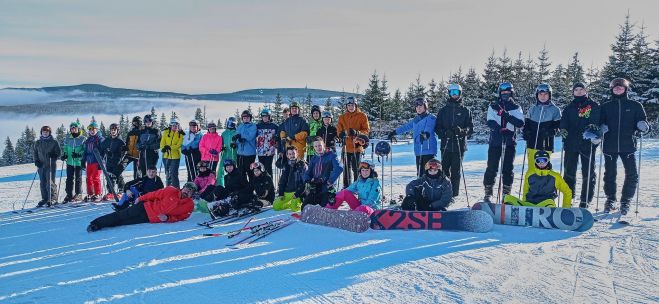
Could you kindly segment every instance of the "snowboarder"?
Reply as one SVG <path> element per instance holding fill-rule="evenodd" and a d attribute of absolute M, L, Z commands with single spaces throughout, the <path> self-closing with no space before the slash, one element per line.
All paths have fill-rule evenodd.
<path fill-rule="evenodd" d="M 524 182 L 523 191 L 521 200 L 509 194 L 504 197 L 504 204 L 521 206 L 542 207 L 557 207 L 554 199 L 558 197 L 557 192 L 560 191 L 564 196 L 561 208 L 571 208 L 572 192 L 559 173 L 552 170 L 549 151 L 541 150 L 537 150 L 532 158 L 534 162 L 534 168 L 529 168 L 525 175 Z"/>
<path fill-rule="evenodd" d="M 599 133 L 600 109 L 599 104 L 588 97 L 586 86 L 582 83 L 575 83 L 573 86 L 573 101 L 563 109 L 560 125 L 560 129 L 559 133 L 563 137 L 564 163 L 565 172 L 563 177 L 573 194 L 573 200 L 576 193 L 576 176 L 577 166 L 580 160 L 581 162 L 582 184 L 579 208 L 587 208 L 592 200 L 596 185 L 595 158 L 597 147 L 601 141 L 600 131 Z M 585 139 L 587 134 L 591 134 L 591 139 Z"/>
<path fill-rule="evenodd" d="M 181 155 L 181 149 L 185 133 L 180 128 L 180 126 L 176 118 L 172 118 L 169 125 L 169 128 L 163 131 L 160 143 L 160 149 L 162 153 L 165 170 L 166 181 L 166 185 L 169 186 L 179 187 L 179 179 L 178 175 Z"/>
<path fill-rule="evenodd" d="M 220 154 L 222 150 L 223 139 L 217 132 L 217 127 L 216 123 L 211 121 L 207 123 L 207 128 L 208 130 L 206 134 L 204 134 L 199 143 L 199 147 L 201 154 L 201 160 L 209 162 L 211 171 L 215 171 L 218 163 L 220 159 Z"/>
<path fill-rule="evenodd" d="M 435 157 L 437 150 L 437 141 L 434 132 L 437 119 L 435 115 L 428 113 L 428 104 L 424 97 L 415 98 L 415 109 L 417 116 L 408 122 L 395 129 L 388 135 L 391 140 L 396 134 L 403 134 L 411 130 L 413 132 L 412 136 L 414 141 L 414 152 L 416 159 L 417 176 L 420 177 L 423 175 L 424 168 L 427 161 Z"/>
<path fill-rule="evenodd" d="M 358 135 L 368 135 L 370 131 L 370 127 L 367 116 L 358 107 L 355 98 L 351 96 L 346 98 L 346 112 L 339 116 L 337 128 L 337 132 L 343 143 L 342 161 L 345 168 L 343 179 L 343 183 L 344 187 L 349 186 L 351 182 L 358 178 L 359 165 L 364 148 L 355 144 L 355 140 Z M 351 173 L 354 178 L 349 178 Z"/>
<path fill-rule="evenodd" d="M 297 149 L 292 146 L 286 147 L 286 152 L 287 162 L 277 162 L 277 166 L 282 169 L 282 173 L 278 183 L 278 196 L 273 203 L 273 210 L 282 210 L 289 209 L 295 212 L 299 212 L 301 210 L 302 200 L 305 188 L 304 176 L 307 170 L 307 166 L 305 162 L 297 157 Z"/>
<path fill-rule="evenodd" d="M 61 154 L 61 149 L 58 142 L 52 137 L 52 132 L 50 126 L 43 126 L 40 131 L 40 138 L 35 142 L 33 151 L 35 166 L 39 169 L 37 170 L 40 181 L 41 200 L 36 207 L 50 206 L 56 204 L 58 200 L 56 182 L 57 160 Z"/>
<path fill-rule="evenodd" d="M 449 206 L 453 203 L 453 191 L 451 182 L 442 171 L 441 162 L 434 158 L 427 161 L 424 167 L 424 175 L 412 181 L 406 186 L 406 195 L 400 207 L 404 210 L 413 211 L 446 211 Z"/>
<path fill-rule="evenodd" d="M 535 94 L 536 104 L 531 107 L 528 112 L 524 123 L 523 136 L 527 145 L 526 150 L 528 162 L 526 165 L 529 171 L 534 170 L 534 155 L 539 150 L 547 151 L 550 155 L 554 150 L 554 141 L 560 125 L 561 115 L 560 109 L 552 102 L 552 89 L 549 84 L 541 83 L 535 88 Z"/>
<path fill-rule="evenodd" d="M 126 183 L 123 189 L 123 195 L 118 203 L 113 203 L 113 208 L 116 210 L 121 210 L 130 206 L 135 200 L 139 196 L 158 190 L 163 189 L 164 185 L 161 179 L 157 174 L 157 167 L 153 166 L 147 168 L 147 174 L 139 178 Z"/>
<path fill-rule="evenodd" d="M 154 127 L 153 118 L 149 115 L 144 115 L 144 127 L 140 134 L 138 142 L 138 149 L 140 152 L 139 165 L 142 176 L 146 174 L 146 169 L 151 166 L 156 166 L 158 161 L 159 155 L 158 151 L 161 137 L 160 131 Z"/>
<path fill-rule="evenodd" d="M 230 117 L 226 120 L 225 125 L 226 129 L 221 133 L 222 141 L 223 145 L 221 149 L 222 151 L 220 163 L 224 164 L 223 163 L 227 160 L 237 160 L 237 145 L 232 139 L 236 133 L 237 121 L 235 117 Z M 217 169 L 212 171 L 216 172 L 216 185 L 224 186 L 224 166 L 217 166 Z"/>
<path fill-rule="evenodd" d="M 86 165 L 86 176 L 87 196 L 84 201 L 99 201 L 102 199 L 101 171 L 98 162 L 103 160 L 97 160 L 93 150 L 98 148 L 100 144 L 104 139 L 98 131 L 98 124 L 93 120 L 88 127 L 88 136 L 84 143 L 85 147 L 84 156 L 84 162 Z"/>
<path fill-rule="evenodd" d="M 160 223 L 167 222 L 171 223 L 187 219 L 193 211 L 194 205 L 192 198 L 197 189 L 194 183 L 186 182 L 181 190 L 177 188 L 170 186 L 160 190 L 143 195 L 137 198 L 135 204 L 121 211 L 115 212 L 96 218 L 88 225 L 87 230 L 89 232 L 97 231 L 107 227 L 111 227 L 144 223 Z"/>
<path fill-rule="evenodd" d="M 110 133 L 110 137 L 108 137 L 99 144 L 98 149 L 108 171 L 108 174 L 113 181 L 106 181 L 108 192 L 103 198 L 103 200 L 114 200 L 111 196 L 112 191 L 110 191 L 112 184 L 116 185 L 118 191 L 123 190 L 125 185 L 122 175 L 124 169 L 123 164 L 123 160 L 127 150 L 126 144 L 119 136 L 119 125 L 113 122 L 109 127 Z"/>
<path fill-rule="evenodd" d="M 257 197 L 261 200 L 267 202 L 267 205 L 272 205 L 275 198 L 275 192 L 273 180 L 270 174 L 265 171 L 265 166 L 259 162 L 256 162 L 250 165 L 253 174 L 253 178 L 250 184 L 254 191 Z"/>
<path fill-rule="evenodd" d="M 142 176 L 138 164 L 140 157 L 140 151 L 138 147 L 139 139 L 140 135 L 142 131 L 142 119 L 139 115 L 132 118 L 132 129 L 128 133 L 126 139 L 126 143 L 128 150 L 125 160 L 124 167 L 127 167 L 131 162 L 133 165 L 133 179 L 137 179 Z"/>
<path fill-rule="evenodd" d="M 336 153 L 336 149 L 337 131 L 336 127 L 332 125 L 332 121 L 333 117 L 332 113 L 328 111 L 324 111 L 322 114 L 322 118 L 323 124 L 317 132 L 317 135 L 322 137 L 325 143 L 326 148 Z"/>
<path fill-rule="evenodd" d="M 246 174 L 249 180 L 252 181 L 252 173 L 249 166 L 256 160 L 256 141 L 257 129 L 256 125 L 252 123 L 253 116 L 250 110 L 246 110 L 242 112 L 241 117 L 242 123 L 237 127 L 236 134 L 232 137 L 232 141 L 236 142 L 238 146 L 237 155 L 237 160 L 238 168 L 242 174 Z"/>
<path fill-rule="evenodd" d="M 201 139 L 204 134 L 201 130 L 199 122 L 197 120 L 193 120 L 189 122 L 189 129 L 183 139 L 182 147 L 181 152 L 185 157 L 185 161 L 187 170 L 187 181 L 194 181 L 197 175 L 196 166 L 201 160 L 201 153 L 199 149 L 199 144 Z"/>
<path fill-rule="evenodd" d="M 256 150 L 257 150 L 258 160 L 263 165 L 266 172 L 271 176 L 273 176 L 273 171 L 272 166 L 274 157 L 277 153 L 278 141 L 277 131 L 279 127 L 271 121 L 271 112 L 269 108 L 265 108 L 260 112 L 261 120 L 257 125 Z"/>
<path fill-rule="evenodd" d="M 625 171 L 625 175 L 620 202 L 620 213 L 626 216 L 639 179 L 635 157 L 637 133 L 648 133 L 650 129 L 643 105 L 628 98 L 630 87 L 630 82 L 622 78 L 617 78 L 610 82 L 611 97 L 609 102 L 602 104 L 600 121 L 603 135 L 603 150 L 605 162 L 605 170 L 603 178 L 604 184 L 604 191 L 607 198 L 605 205 L 604 212 L 609 212 L 615 209 L 616 194 L 617 158 L 621 158 Z"/>
<path fill-rule="evenodd" d="M 300 110 L 298 102 L 292 102 L 290 106 L 290 116 L 279 125 L 279 135 L 284 147 L 294 146 L 298 151 L 296 156 L 300 159 L 304 159 L 306 144 L 306 139 L 309 133 L 309 127 L 306 120 L 300 116 Z"/>
<path fill-rule="evenodd" d="M 462 87 L 458 84 L 450 84 L 448 87 L 448 96 L 446 105 L 439 110 L 436 121 L 435 132 L 441 140 L 441 159 L 443 171 L 450 179 L 453 189 L 453 197 L 459 196 L 460 182 L 461 176 L 460 167 L 467 149 L 466 140 L 473 132 L 473 124 L 471 112 L 462 102 Z"/>
<path fill-rule="evenodd" d="M 197 165 L 198 174 L 194 181 L 194 182 L 198 189 L 199 197 L 207 201 L 211 201 L 215 200 L 213 192 L 215 188 L 216 178 L 215 173 L 210 170 L 208 161 L 200 161 Z"/>
<path fill-rule="evenodd" d="M 62 203 L 75 202 L 83 201 L 82 188 L 82 176 L 84 145 L 86 138 L 82 133 L 82 128 L 78 122 L 72 122 L 70 125 L 69 132 L 66 136 L 63 143 L 63 152 L 61 158 L 62 161 L 66 161 L 67 166 L 65 188 L 66 195 Z"/>
<path fill-rule="evenodd" d="M 313 105 L 311 108 L 311 116 L 308 121 L 309 129 L 309 134 L 306 139 L 307 141 L 307 162 L 310 162 L 311 157 L 314 155 L 313 143 L 313 139 L 317 134 L 318 130 L 321 128 L 322 124 L 320 107 L 317 105 Z"/>
<path fill-rule="evenodd" d="M 322 137 L 318 136 L 314 138 L 313 144 L 315 154 L 310 163 L 305 173 L 305 195 L 303 200 L 302 209 L 307 205 L 312 204 L 325 207 L 330 201 L 333 205 L 336 192 L 334 184 L 341 174 L 344 169 L 339 162 L 335 153 L 327 150 Z"/>
<path fill-rule="evenodd" d="M 363 212 L 369 215 L 375 210 L 380 209 L 382 196 L 381 195 L 382 191 L 378 176 L 373 164 L 368 161 L 362 161 L 360 164 L 360 174 L 358 179 L 346 188 L 340 191 L 336 195 L 335 202 L 332 204 L 328 203 L 325 207 L 333 209 L 338 209 L 344 201 L 346 202 L 352 210 Z"/>
<path fill-rule="evenodd" d="M 514 97 L 515 92 L 512 84 L 508 82 L 504 82 L 499 85 L 498 90 L 498 100 L 490 104 L 487 113 L 487 124 L 490 130 L 487 165 L 483 180 L 485 194 L 484 199 L 485 202 L 490 202 L 493 194 L 493 188 L 495 183 L 495 179 L 498 173 L 501 159 L 501 166 L 499 180 L 499 184 L 503 183 L 499 190 L 503 194 L 510 194 L 514 177 L 513 166 L 515 156 L 516 138 L 516 129 L 524 127 L 524 115 L 520 106 L 515 102 Z"/>

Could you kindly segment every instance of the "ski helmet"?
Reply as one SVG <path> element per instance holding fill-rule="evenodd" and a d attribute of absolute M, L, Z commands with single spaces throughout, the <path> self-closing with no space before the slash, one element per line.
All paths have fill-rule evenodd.
<path fill-rule="evenodd" d="M 391 145 L 386 141 L 381 141 L 377 143 L 375 147 L 375 154 L 379 156 L 383 157 L 387 155 L 391 152 Z"/>
<path fill-rule="evenodd" d="M 313 114 L 314 112 L 318 112 L 319 116 L 321 116 L 321 110 L 319 106 L 317 105 L 313 105 L 311 108 L 310 112 L 312 116 L 313 119 Z"/>
<path fill-rule="evenodd" d="M 292 101 L 289 107 L 290 108 L 294 108 L 294 107 L 299 109 L 300 107 L 298 102 L 296 101 Z"/>
<path fill-rule="evenodd" d="M 359 169 L 369 169 L 370 171 L 369 179 L 371 177 L 377 177 L 377 175 L 374 164 L 371 162 L 367 160 L 362 160 L 359 165 Z"/>
<path fill-rule="evenodd" d="M 552 89 L 551 85 L 544 83 L 542 83 L 538 85 L 535 90 L 535 96 L 537 101 L 539 93 L 545 92 L 549 94 L 549 100 L 551 100 L 552 90 Z"/>
<path fill-rule="evenodd" d="M 233 159 L 225 159 L 223 163 L 223 167 L 232 166 L 235 168 L 236 167 L 235 162 Z"/>
<path fill-rule="evenodd" d="M 450 84 L 447 88 L 447 92 L 449 97 L 456 96 L 462 96 L 462 89 L 461 85 L 457 84 Z"/>
<path fill-rule="evenodd" d="M 230 117 L 226 120 L 225 124 L 227 129 L 235 129 L 237 124 L 236 119 L 235 117 Z"/>
<path fill-rule="evenodd" d="M 426 162 L 425 166 L 424 166 L 426 171 L 430 170 L 431 169 L 436 169 L 440 171 L 442 170 L 441 162 L 435 158 L 432 158 Z"/>
<path fill-rule="evenodd" d="M 189 126 L 199 126 L 199 124 L 198 120 L 194 119 L 189 122 Z"/>
<path fill-rule="evenodd" d="M 193 194 L 197 192 L 198 190 L 198 188 L 196 184 L 192 182 L 187 182 L 183 185 L 182 189 L 187 189 L 191 190 Z"/>
<path fill-rule="evenodd" d="M 261 117 L 268 116 L 268 117 L 271 116 L 271 110 L 268 108 L 264 108 L 263 110 L 262 108 L 260 115 Z"/>
<path fill-rule="evenodd" d="M 197 168 L 207 168 L 207 169 L 209 168 L 209 164 L 208 161 L 202 161 L 204 160 L 200 161 L 197 165 Z"/>
<path fill-rule="evenodd" d="M 346 98 L 345 106 L 346 105 L 352 104 L 356 106 L 356 99 L 352 96 L 350 96 Z"/>
<path fill-rule="evenodd" d="M 360 134 L 356 136 L 354 140 L 355 144 L 358 144 L 364 148 L 367 148 L 369 144 L 369 138 L 368 136 L 363 134 Z"/>
<path fill-rule="evenodd" d="M 113 129 L 119 130 L 119 125 L 116 123 L 112 123 L 111 125 L 110 123 L 109 130 L 115 130 Z"/>
<path fill-rule="evenodd" d="M 48 126 L 42 126 L 40 130 L 40 132 L 42 132 L 46 131 L 50 133 L 52 133 L 52 131 L 50 127 Z"/>
<path fill-rule="evenodd" d="M 509 82 L 504 82 L 499 85 L 498 90 L 497 92 L 499 96 L 501 96 L 501 92 L 504 91 L 510 91 L 513 96 L 515 92 L 513 84 Z"/>
<path fill-rule="evenodd" d="M 547 162 L 547 164 L 550 160 L 550 155 L 547 151 L 543 150 L 538 150 L 534 155 L 534 159 L 536 163 L 541 162 Z"/>
<path fill-rule="evenodd" d="M 333 118 L 333 116 L 331 112 L 329 111 L 324 111 L 323 113 L 322 111 L 322 116 L 320 117 L 325 118 Z"/>
<path fill-rule="evenodd" d="M 613 93 L 613 88 L 617 86 L 621 86 L 625 88 L 625 90 L 624 94 L 626 95 L 628 92 L 631 84 L 630 84 L 629 80 L 628 80 L 624 78 L 615 78 L 617 79 L 613 79 L 610 83 L 610 88 L 612 95 Z"/>
<path fill-rule="evenodd" d="M 263 164 L 259 162 L 255 162 L 251 164 L 250 165 L 250 170 L 259 169 L 259 171 L 264 172 L 265 172 L 265 168 Z"/>
<path fill-rule="evenodd" d="M 212 128 L 217 129 L 217 124 L 215 122 L 211 121 L 207 123 L 207 128 L 210 129 Z"/>
<path fill-rule="evenodd" d="M 586 85 L 584 83 L 580 82 L 576 82 L 576 84 L 575 82 L 572 88 L 573 92 L 576 88 L 580 88 L 587 89 Z"/>
<path fill-rule="evenodd" d="M 178 125 L 179 123 L 177 119 L 176 118 L 172 118 L 170 121 L 170 126 L 173 125 Z"/>
<path fill-rule="evenodd" d="M 134 116 L 132 120 L 132 124 L 134 124 L 141 125 L 142 123 L 142 118 L 139 116 Z"/>
<path fill-rule="evenodd" d="M 253 116 L 250 110 L 244 110 L 241 114 L 241 118 L 244 117 L 249 117 L 250 119 L 250 121 L 253 117 Z"/>
<path fill-rule="evenodd" d="M 98 129 L 98 125 L 96 121 L 92 121 L 88 126 L 88 129 Z"/>
<path fill-rule="evenodd" d="M 76 121 L 72 122 L 71 122 L 69 127 L 71 128 L 75 128 L 73 127 L 80 129 L 81 127 L 80 123 Z"/>
<path fill-rule="evenodd" d="M 152 123 L 153 121 L 152 116 L 148 114 L 146 115 L 145 115 L 143 120 L 145 124 L 148 123 Z"/>
<path fill-rule="evenodd" d="M 428 103 L 425 98 L 421 97 L 417 97 L 414 102 L 414 106 L 424 106 L 427 111 L 428 108 Z"/>

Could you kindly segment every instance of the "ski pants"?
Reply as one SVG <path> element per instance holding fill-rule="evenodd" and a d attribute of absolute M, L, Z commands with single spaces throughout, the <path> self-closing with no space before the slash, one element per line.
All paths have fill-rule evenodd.
<path fill-rule="evenodd" d="M 255 162 L 256 158 L 256 155 L 238 155 L 237 158 L 237 165 L 239 169 L 240 169 L 242 174 L 246 174 L 248 178 L 249 182 L 253 180 L 253 173 L 250 169 L 250 165 Z"/>
<path fill-rule="evenodd" d="M 487 165 L 483 180 L 483 184 L 486 186 L 493 186 L 499 170 L 499 163 L 501 159 L 503 150 L 501 146 L 495 145 L 490 145 L 488 149 L 488 154 Z M 515 145 L 506 145 L 505 154 L 503 161 L 502 176 L 502 182 L 504 186 L 512 187 L 514 178 L 513 167 L 515 156 Z"/>
<path fill-rule="evenodd" d="M 604 192 L 608 199 L 616 201 L 616 194 L 617 160 L 619 156 L 622 161 L 625 173 L 624 181 L 622 189 L 621 201 L 629 201 L 633 198 L 638 182 L 638 178 L 637 167 L 635 157 L 635 153 L 609 153 L 611 154 L 604 153 L 605 165 L 605 170 L 603 178 L 604 184 Z"/>
<path fill-rule="evenodd" d="M 173 186 L 177 188 L 179 188 L 180 184 L 179 183 L 179 175 L 178 177 L 179 169 L 180 159 L 168 159 L 164 158 L 163 160 L 163 164 L 165 168 L 166 182 L 166 186 Z"/>
<path fill-rule="evenodd" d="M 146 176 L 146 171 L 148 167 L 152 166 L 156 167 L 159 157 L 158 153 L 152 150 L 142 150 L 141 152 L 140 150 L 139 169 L 140 171 L 142 176 Z"/>
<path fill-rule="evenodd" d="M 336 192 L 332 189 L 325 189 L 325 191 L 321 185 L 314 185 L 306 196 L 302 199 L 302 211 L 306 205 L 318 205 L 324 207 L 329 203 L 334 204 L 335 200 Z"/>
<path fill-rule="evenodd" d="M 140 196 L 140 194 L 138 190 L 134 186 L 124 192 L 126 193 L 130 192 L 132 195 L 132 197 L 127 196 L 129 195 L 124 194 L 121 198 L 117 204 L 120 206 L 122 206 L 126 203 L 130 204 L 135 201 L 136 198 Z"/>
<path fill-rule="evenodd" d="M 582 180 L 580 200 L 582 202 L 586 202 L 591 203 L 596 185 L 595 161 L 596 147 L 595 145 L 589 157 L 587 150 L 586 152 L 580 151 L 564 151 L 564 157 L 565 169 L 564 180 L 572 191 L 573 197 L 576 196 L 576 183 L 577 177 L 576 175 L 578 163 L 581 162 L 581 168 Z M 590 175 L 590 180 L 588 180 L 588 175 Z"/>
<path fill-rule="evenodd" d="M 506 204 L 516 206 L 542 207 L 548 207 L 555 208 L 556 204 L 554 200 L 550 199 L 546 199 L 538 203 L 528 202 L 523 201 L 520 199 L 511 195 L 508 194 L 504 196 L 504 204 Z"/>
<path fill-rule="evenodd" d="M 442 170 L 446 176 L 451 180 L 452 186 L 453 196 L 455 197 L 459 195 L 460 188 L 461 170 L 461 163 L 463 159 L 464 154 L 460 154 L 457 152 L 447 152 L 442 153 L 442 161 L 441 159 L 442 166 Z"/>
<path fill-rule="evenodd" d="M 126 159 L 124 161 L 124 168 L 127 168 L 132 162 L 133 166 L 133 180 L 140 178 L 142 176 L 138 166 L 139 160 L 131 157 L 126 157 Z"/>
<path fill-rule="evenodd" d="M 67 196 L 72 197 L 76 195 L 82 194 L 82 188 L 81 190 L 82 182 L 82 166 L 75 166 L 67 165 L 67 175 L 65 183 L 65 189 Z M 72 192 L 75 190 L 75 193 Z"/>
<path fill-rule="evenodd" d="M 197 175 L 197 164 L 200 162 L 201 158 L 201 152 L 197 149 L 190 149 L 190 153 L 187 155 L 185 155 L 185 162 L 187 170 L 187 181 L 189 182 L 193 182 Z"/>
<path fill-rule="evenodd" d="M 112 180 L 116 186 L 117 190 L 114 192 L 119 193 L 124 189 L 125 183 L 122 175 L 123 171 L 123 167 L 120 165 L 113 165 L 115 166 L 111 166 L 107 167 L 108 171 L 112 174 L 110 175 Z M 110 181 L 106 181 L 106 185 L 108 190 L 111 189 L 111 185 Z"/>
<path fill-rule="evenodd" d="M 56 159 L 46 160 L 43 164 L 41 168 L 37 169 L 40 181 L 40 188 L 41 196 L 43 201 L 51 202 L 55 202 L 58 200 L 57 195 L 57 191 L 56 176 L 57 167 Z"/>
<path fill-rule="evenodd" d="M 294 212 L 299 212 L 301 209 L 302 202 L 300 198 L 294 198 L 294 192 L 285 192 L 284 195 L 279 197 L 275 199 L 272 206 L 275 211 L 286 210 L 288 209 Z"/>
<path fill-rule="evenodd" d="M 353 153 L 346 152 L 344 162 L 343 181 L 344 187 L 348 187 L 354 180 L 355 182 L 359 175 L 359 165 L 361 161 L 361 153 L 357 152 Z"/>
<path fill-rule="evenodd" d="M 148 223 L 149 219 L 145 208 L 143 202 L 138 202 L 138 203 L 120 211 L 104 215 L 93 220 L 91 223 L 96 225 L 100 228 L 112 227 L 126 225 L 130 225 L 144 223 Z"/>
<path fill-rule="evenodd" d="M 439 206 L 429 201 L 419 194 L 414 195 L 409 195 L 404 198 L 401 207 L 402 210 L 411 211 L 446 211 L 446 206 Z"/>
<path fill-rule="evenodd" d="M 435 155 L 429 155 L 422 155 L 416 156 L 416 162 L 417 176 L 419 177 L 423 176 L 423 175 L 425 171 L 425 164 L 431 159 L 435 157 Z"/>
<path fill-rule="evenodd" d="M 100 174 L 101 176 L 101 171 L 99 167 L 98 163 L 86 163 L 86 177 L 87 195 L 102 195 L 101 179 Z"/>
<path fill-rule="evenodd" d="M 273 176 L 274 178 L 272 165 L 274 156 L 272 155 L 268 156 L 258 156 L 258 161 L 264 165 L 265 171 L 269 173 L 272 178 Z"/>
<path fill-rule="evenodd" d="M 343 202 L 347 203 L 351 210 L 357 211 L 365 213 L 369 215 L 375 211 L 369 206 L 361 204 L 359 200 L 353 193 L 346 189 L 343 189 L 336 194 L 335 202 L 331 204 L 329 202 L 326 206 L 326 208 L 337 209 L 341 206 Z"/>

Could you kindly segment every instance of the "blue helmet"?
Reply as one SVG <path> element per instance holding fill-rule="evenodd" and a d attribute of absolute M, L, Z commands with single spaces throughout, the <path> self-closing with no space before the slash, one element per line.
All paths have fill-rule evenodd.
<path fill-rule="evenodd" d="M 381 141 L 377 143 L 375 147 L 375 154 L 382 157 L 387 155 L 391 152 L 391 148 L 390 144 L 386 141 Z"/>
<path fill-rule="evenodd" d="M 269 108 L 265 108 L 261 110 L 260 115 L 261 117 L 266 116 L 271 116 L 271 110 Z"/>
<path fill-rule="evenodd" d="M 502 91 L 510 91 L 513 96 L 515 92 L 513 84 L 509 82 L 504 82 L 499 85 L 497 93 L 500 95 Z"/>

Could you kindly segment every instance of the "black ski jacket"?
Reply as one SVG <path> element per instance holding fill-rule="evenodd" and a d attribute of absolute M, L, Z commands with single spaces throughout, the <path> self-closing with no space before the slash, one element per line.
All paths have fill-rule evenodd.
<path fill-rule="evenodd" d="M 453 152 L 464 152 L 467 148 L 465 139 L 473 133 L 473 122 L 471 112 L 462 103 L 462 97 L 456 101 L 449 97 L 445 106 L 440 109 L 437 115 L 435 130 L 435 132 L 441 141 L 440 151 L 445 152 L 443 151 Z M 458 141 L 460 145 L 458 148 Z"/>
<path fill-rule="evenodd" d="M 335 147 L 336 143 L 337 135 L 337 128 L 331 125 L 327 126 L 323 125 L 317 132 L 316 135 L 322 137 L 325 143 L 326 147 L 332 151 L 336 151 Z"/>
<path fill-rule="evenodd" d="M 145 176 L 138 179 L 133 180 L 125 184 L 124 191 L 128 191 L 131 187 L 135 187 L 141 195 L 165 188 L 160 176 L 155 176 L 155 178 L 151 179 L 147 176 Z"/>
<path fill-rule="evenodd" d="M 586 96 L 581 97 L 575 97 L 563 110 L 560 124 L 560 128 L 567 131 L 567 136 L 563 141 L 563 149 L 567 152 L 576 152 L 589 153 L 591 141 L 583 139 L 583 134 L 586 128 L 591 125 L 598 128 L 600 119 L 600 108 L 599 104 Z M 597 149 L 596 146 L 592 148 Z"/>
<path fill-rule="evenodd" d="M 608 126 L 608 132 L 604 134 L 603 143 L 603 151 L 606 153 L 632 153 L 636 151 L 636 141 L 637 123 L 640 121 L 646 121 L 647 117 L 644 108 L 639 102 L 630 100 L 625 96 L 621 97 L 613 96 L 609 102 L 605 103 L 601 106 L 601 114 L 600 121 L 602 125 Z"/>
<path fill-rule="evenodd" d="M 98 149 L 102 157 L 104 158 L 107 169 L 114 168 L 119 166 L 125 155 L 127 151 L 126 145 L 124 141 L 117 137 L 117 138 L 108 137 L 103 141 L 99 144 Z"/>

